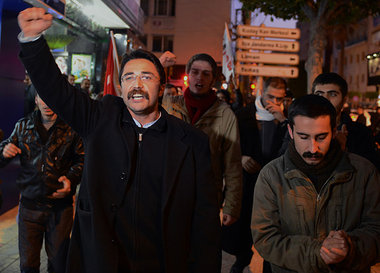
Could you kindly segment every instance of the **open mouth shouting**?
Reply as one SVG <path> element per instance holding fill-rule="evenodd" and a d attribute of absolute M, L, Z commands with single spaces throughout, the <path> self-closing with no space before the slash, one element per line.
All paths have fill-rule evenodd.
<path fill-rule="evenodd" d="M 149 94 L 141 90 L 137 90 L 135 89 L 131 91 L 127 94 L 128 100 L 132 99 L 137 101 L 145 99 L 149 100 Z"/>

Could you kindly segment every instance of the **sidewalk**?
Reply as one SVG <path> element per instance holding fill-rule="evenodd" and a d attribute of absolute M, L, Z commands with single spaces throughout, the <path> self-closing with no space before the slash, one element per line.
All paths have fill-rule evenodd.
<path fill-rule="evenodd" d="M 16 207 L 1 215 L 0 216 L 0 273 L 15 273 L 20 272 L 19 267 L 18 244 L 18 240 L 16 218 L 18 207 Z M 262 258 L 254 251 L 255 253 L 252 259 L 250 266 L 244 270 L 244 273 L 262 273 Z M 223 252 L 222 269 L 222 273 L 228 273 L 231 267 L 234 262 L 234 258 L 235 257 Z M 47 260 L 46 255 L 44 249 L 41 253 L 41 273 L 47 272 L 46 268 L 47 266 Z M 380 273 L 380 263 L 375 266 L 371 268 L 371 273 Z"/>

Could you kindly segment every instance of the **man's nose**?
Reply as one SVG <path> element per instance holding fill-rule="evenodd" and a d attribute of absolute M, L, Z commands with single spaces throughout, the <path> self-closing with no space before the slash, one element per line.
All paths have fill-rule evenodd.
<path fill-rule="evenodd" d="M 141 76 L 136 76 L 136 78 L 134 82 L 134 86 L 137 87 L 142 87 L 143 85 L 142 81 L 140 77 Z"/>
<path fill-rule="evenodd" d="M 316 140 L 312 139 L 310 143 L 310 147 L 309 148 L 311 153 L 314 153 L 318 151 L 318 142 Z"/>

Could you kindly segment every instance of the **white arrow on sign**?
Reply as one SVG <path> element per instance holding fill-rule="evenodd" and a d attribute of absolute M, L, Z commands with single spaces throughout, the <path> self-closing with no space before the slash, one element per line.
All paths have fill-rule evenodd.
<path fill-rule="evenodd" d="M 295 29 L 285 28 L 262 27 L 257 26 L 243 25 L 238 25 L 237 28 L 237 35 L 242 36 L 247 36 L 268 37 L 274 38 L 295 39 L 299 39 L 300 37 L 300 29 L 296 28 Z"/>
<path fill-rule="evenodd" d="M 267 66 L 247 65 L 243 65 L 238 63 L 235 68 L 236 70 L 236 74 L 242 75 L 257 76 L 279 77 L 290 78 L 297 78 L 298 76 L 298 68 L 296 67 L 291 67 L 271 66 Z"/>
<path fill-rule="evenodd" d="M 279 51 L 288 52 L 298 52 L 299 50 L 299 42 L 283 41 L 269 40 L 249 39 L 243 38 L 239 38 L 237 39 L 237 43 L 236 45 L 238 49 L 242 49 L 263 50 Z"/>
<path fill-rule="evenodd" d="M 280 64 L 284 64 L 297 65 L 299 62 L 299 56 L 295 54 L 291 54 L 271 53 L 263 53 L 249 52 L 237 51 L 236 54 L 236 60 L 239 62 L 252 62 L 259 63 Z"/>

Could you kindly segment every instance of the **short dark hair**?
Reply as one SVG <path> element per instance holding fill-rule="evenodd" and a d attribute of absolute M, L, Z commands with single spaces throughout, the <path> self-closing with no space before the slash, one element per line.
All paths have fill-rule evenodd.
<path fill-rule="evenodd" d="M 227 101 L 228 102 L 230 102 L 231 98 L 230 94 L 227 90 L 221 89 L 217 91 L 216 94 L 220 93 L 223 94 Z"/>
<path fill-rule="evenodd" d="M 336 125 L 336 111 L 335 107 L 331 104 L 329 100 L 321 96 L 311 94 L 295 99 L 289 108 L 288 115 L 289 124 L 293 129 L 294 123 L 294 118 L 297 116 L 303 116 L 311 118 L 316 118 L 320 116 L 324 116 L 326 115 L 330 116 L 330 124 L 333 131 Z"/>
<path fill-rule="evenodd" d="M 35 98 L 38 94 L 36 89 L 33 84 L 31 84 L 28 91 L 30 93 L 30 97 Z"/>
<path fill-rule="evenodd" d="M 285 80 L 281 78 L 277 77 L 269 77 L 264 83 L 264 92 L 266 92 L 267 88 L 270 86 L 277 89 L 282 89 L 286 90 L 287 89 L 287 85 Z"/>
<path fill-rule="evenodd" d="M 121 79 L 124 68 L 127 62 L 134 59 L 145 59 L 153 63 L 156 68 L 160 78 L 160 84 L 165 84 L 166 82 L 166 76 L 165 71 L 161 63 L 157 57 L 152 53 L 148 51 L 140 49 L 138 49 L 128 53 L 124 54 L 122 58 L 120 69 L 119 78 L 119 82 L 121 85 Z"/>
<path fill-rule="evenodd" d="M 191 68 L 194 61 L 205 61 L 209 63 L 212 68 L 212 72 L 214 80 L 217 76 L 217 65 L 214 59 L 209 55 L 205 53 L 199 53 L 201 54 L 197 54 L 191 57 L 186 66 L 186 73 L 189 74 Z"/>
<path fill-rule="evenodd" d="M 165 85 L 165 88 L 175 88 L 177 87 L 172 84 L 168 83 Z"/>
<path fill-rule="evenodd" d="M 315 91 L 316 85 L 334 84 L 338 86 L 339 86 L 340 90 L 342 94 L 342 97 L 345 97 L 347 95 L 348 89 L 347 83 L 345 79 L 338 74 L 333 72 L 329 72 L 327 73 L 323 73 L 318 75 L 313 82 L 312 87 L 312 93 L 316 92 Z"/>

